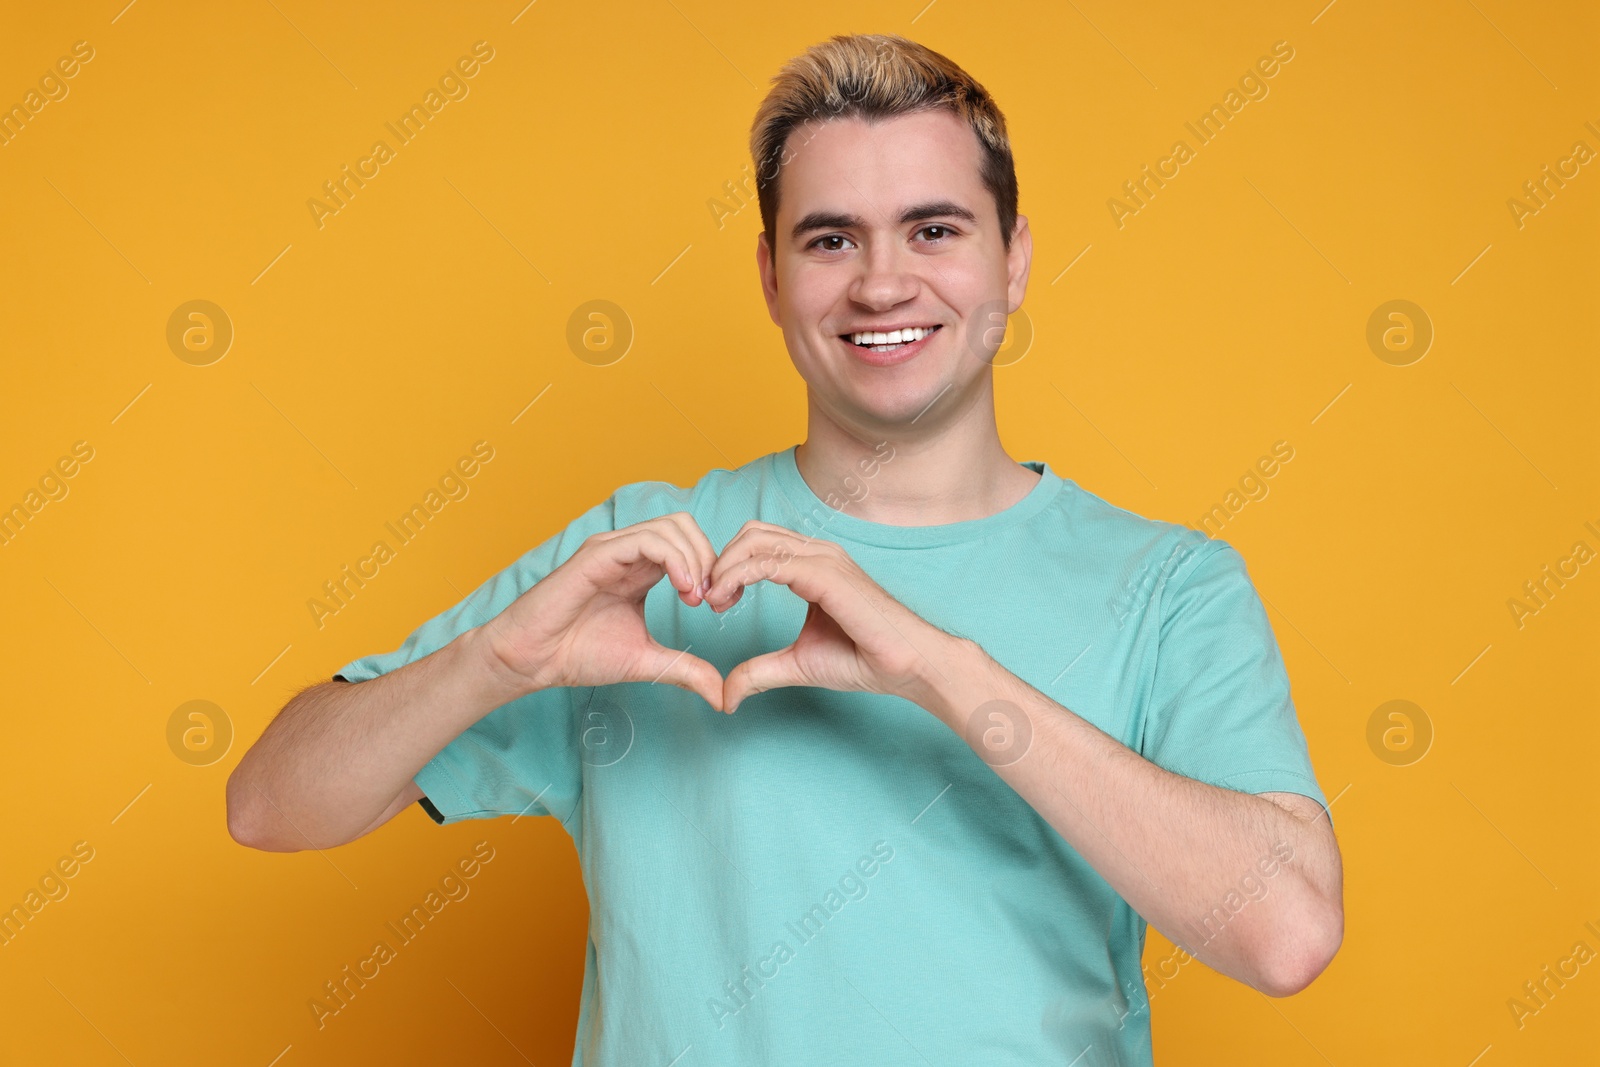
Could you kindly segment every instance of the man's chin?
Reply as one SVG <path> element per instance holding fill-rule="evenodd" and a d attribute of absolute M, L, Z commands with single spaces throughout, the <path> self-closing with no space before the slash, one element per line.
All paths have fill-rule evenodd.
<path fill-rule="evenodd" d="M 882 436 L 891 432 L 904 433 L 936 423 L 941 406 L 951 402 L 953 393 L 948 384 L 932 384 L 917 382 L 907 382 L 899 384 L 878 383 L 869 388 L 822 398 L 820 406 L 837 420 L 859 434 Z"/>

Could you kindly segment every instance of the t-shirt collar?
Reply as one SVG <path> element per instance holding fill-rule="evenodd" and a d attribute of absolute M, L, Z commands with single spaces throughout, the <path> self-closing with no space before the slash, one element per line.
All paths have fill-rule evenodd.
<path fill-rule="evenodd" d="M 844 509 L 839 511 L 817 496 L 799 472 L 795 458 L 796 446 L 768 455 L 770 469 L 781 490 L 800 515 L 790 527 L 809 536 L 895 548 L 929 547 L 974 541 L 1024 521 L 1052 503 L 1065 483 L 1044 461 L 1022 461 L 1022 465 L 1041 474 L 1039 480 L 1024 498 L 997 513 L 981 518 L 935 525 L 905 526 L 869 521 L 851 514 L 850 494 L 841 490 L 837 497 Z M 870 494 L 873 477 L 864 473 L 855 476 Z"/>

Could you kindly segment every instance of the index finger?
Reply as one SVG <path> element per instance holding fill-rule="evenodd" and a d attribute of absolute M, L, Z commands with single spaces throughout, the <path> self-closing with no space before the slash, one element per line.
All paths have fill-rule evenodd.
<path fill-rule="evenodd" d="M 704 586 L 709 586 L 718 554 L 692 514 L 686 511 L 678 511 L 661 517 L 662 521 L 670 522 L 686 536 L 700 565 L 700 572 Z"/>
<path fill-rule="evenodd" d="M 730 541 L 716 561 L 706 599 L 715 603 L 727 598 L 735 598 L 744 587 L 764 579 L 794 587 L 794 579 L 799 576 L 780 577 L 781 570 L 801 555 L 818 555 L 829 549 L 839 549 L 835 543 L 805 537 L 789 529 L 752 520 Z M 761 573 L 752 573 L 752 567 L 757 559 L 762 562 Z M 795 593 L 806 596 L 805 590 L 795 587 Z"/>

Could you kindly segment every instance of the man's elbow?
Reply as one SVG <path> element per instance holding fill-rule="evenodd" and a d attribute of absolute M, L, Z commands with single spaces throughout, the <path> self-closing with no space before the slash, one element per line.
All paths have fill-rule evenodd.
<path fill-rule="evenodd" d="M 273 852 L 295 852 L 307 847 L 302 843 L 287 842 L 271 835 L 269 827 L 277 820 L 268 819 L 257 797 L 249 797 L 243 783 L 236 779 L 237 771 L 228 781 L 226 793 L 226 816 L 229 835 L 236 843 L 252 849 Z"/>
<path fill-rule="evenodd" d="M 1262 966 L 1255 986 L 1262 992 L 1271 997 L 1288 997 L 1303 991 L 1328 967 L 1343 942 L 1343 905 L 1335 903 L 1320 916 L 1306 921 L 1286 934 L 1287 945 L 1280 946 Z"/>

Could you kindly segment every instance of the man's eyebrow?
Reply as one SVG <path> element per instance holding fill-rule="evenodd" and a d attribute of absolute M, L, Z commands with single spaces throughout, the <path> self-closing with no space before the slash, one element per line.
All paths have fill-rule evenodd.
<path fill-rule="evenodd" d="M 951 200 L 927 202 L 910 206 L 902 211 L 897 221 L 900 225 L 932 218 L 958 218 L 973 224 L 977 223 L 976 214 Z M 801 218 L 793 228 L 792 237 L 798 238 L 811 231 L 822 229 L 859 229 L 865 227 L 866 221 L 859 216 L 826 211 L 814 211 Z"/>

